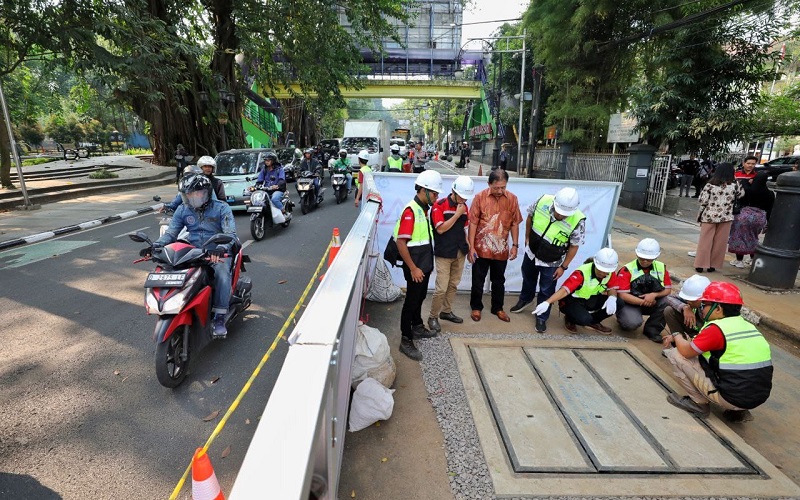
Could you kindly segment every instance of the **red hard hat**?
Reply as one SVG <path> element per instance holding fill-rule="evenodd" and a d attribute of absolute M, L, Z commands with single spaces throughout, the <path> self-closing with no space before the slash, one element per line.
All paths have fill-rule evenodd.
<path fill-rule="evenodd" d="M 726 304 L 741 305 L 743 304 L 743 300 L 739 288 L 734 284 L 726 282 L 712 282 L 705 289 L 701 298 L 702 302 L 710 302 Z"/>

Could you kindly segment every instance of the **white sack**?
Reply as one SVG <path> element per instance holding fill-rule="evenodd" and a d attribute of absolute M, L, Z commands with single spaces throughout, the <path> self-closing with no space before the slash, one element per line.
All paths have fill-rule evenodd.
<path fill-rule="evenodd" d="M 394 403 L 393 398 L 393 390 L 388 389 L 377 381 L 371 378 L 367 378 L 360 383 L 353 394 L 349 417 L 349 430 L 353 432 L 361 430 L 380 420 L 386 420 L 391 417 Z"/>
<path fill-rule="evenodd" d="M 352 387 L 355 388 L 363 380 L 369 377 L 375 379 L 387 388 L 391 387 L 395 379 L 396 373 L 396 367 L 390 353 L 390 348 L 386 336 L 377 329 L 360 323 L 358 328 L 355 349 L 355 358 L 353 364 L 351 377 Z"/>

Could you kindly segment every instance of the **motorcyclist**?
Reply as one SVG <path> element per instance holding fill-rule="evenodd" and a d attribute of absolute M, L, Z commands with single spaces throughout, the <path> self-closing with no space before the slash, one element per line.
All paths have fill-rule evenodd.
<path fill-rule="evenodd" d="M 324 176 L 324 170 L 322 164 L 314 156 L 314 149 L 309 148 L 304 151 L 303 158 L 299 166 L 300 173 L 308 171 L 317 175 L 313 182 L 316 197 L 318 198 L 321 184 L 321 180 Z"/>
<path fill-rule="evenodd" d="M 183 173 L 183 177 L 192 174 L 201 174 L 207 176 L 212 183 L 215 199 L 222 201 L 226 201 L 226 196 L 223 182 L 213 176 L 216 164 L 215 160 L 209 156 L 203 156 L 198 160 L 197 165 L 190 165 L 184 168 Z M 164 204 L 160 212 L 168 210 L 174 211 L 183 201 L 180 192 L 175 197 L 172 202 Z"/>
<path fill-rule="evenodd" d="M 338 152 L 338 157 L 334 163 L 332 169 L 332 174 L 337 173 L 341 173 L 345 175 L 347 182 L 347 187 L 348 195 L 352 190 L 352 185 L 353 177 L 350 169 L 351 165 L 350 159 L 348 158 L 346 149 L 340 149 Z"/>
<path fill-rule="evenodd" d="M 181 179 L 179 187 L 183 202 L 176 210 L 164 235 L 155 241 L 152 248 L 144 249 L 142 254 L 148 254 L 177 240 L 179 234 L 184 227 L 188 230 L 190 243 L 198 248 L 210 238 L 219 233 L 231 234 L 236 239 L 236 230 L 233 214 L 227 202 L 214 199 L 212 183 L 206 176 L 197 174 L 188 174 Z M 238 239 L 228 244 L 221 244 L 209 250 L 209 259 L 214 272 L 212 333 L 215 338 L 225 338 L 227 332 L 225 321 L 231 294 L 231 250 Z"/>
<path fill-rule="evenodd" d="M 264 157 L 264 165 L 259 171 L 256 183 L 256 187 L 264 186 L 267 190 L 270 196 L 270 200 L 275 207 L 281 210 L 283 209 L 282 202 L 283 193 L 286 191 L 286 183 L 284 170 L 275 153 L 269 152 Z M 250 188 L 251 191 L 256 188 Z"/>
<path fill-rule="evenodd" d="M 363 189 L 364 177 L 365 173 L 372 172 L 372 169 L 367 164 L 370 156 L 368 150 L 364 149 L 359 152 L 357 156 L 359 161 L 360 169 L 359 167 L 358 177 L 356 181 L 357 187 L 357 192 L 355 198 L 355 207 L 358 209 Z"/>
<path fill-rule="evenodd" d="M 399 155 L 400 150 L 400 146 L 396 144 L 392 144 L 390 148 L 391 154 L 387 160 L 387 166 L 386 170 L 389 172 L 395 172 L 399 173 L 403 171 L 402 170 L 403 158 Z"/>

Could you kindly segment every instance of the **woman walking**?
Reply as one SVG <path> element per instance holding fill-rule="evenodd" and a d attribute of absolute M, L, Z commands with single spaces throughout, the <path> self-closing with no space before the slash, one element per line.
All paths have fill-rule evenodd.
<path fill-rule="evenodd" d="M 695 270 L 699 272 L 707 271 L 712 272 L 723 265 L 732 222 L 734 218 L 733 211 L 734 202 L 744 194 L 740 184 L 734 180 L 734 169 L 731 163 L 722 163 L 717 168 L 713 176 L 701 192 L 699 197 L 700 211 L 698 218 L 701 228 L 694 264 Z"/>
<path fill-rule="evenodd" d="M 745 193 L 741 200 L 742 210 L 735 217 L 731 227 L 731 231 L 728 243 L 728 252 L 736 254 L 736 258 L 730 262 L 734 267 L 743 268 L 749 266 L 759 240 L 759 235 L 765 228 L 773 205 L 775 196 L 766 186 L 768 175 L 765 171 L 756 175 L 751 184 L 745 189 Z M 748 255 L 747 261 L 743 258 Z"/>

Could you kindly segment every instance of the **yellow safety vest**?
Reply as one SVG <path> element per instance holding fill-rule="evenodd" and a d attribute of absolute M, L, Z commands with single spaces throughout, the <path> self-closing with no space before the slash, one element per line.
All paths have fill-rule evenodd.
<path fill-rule="evenodd" d="M 594 264 L 590 262 L 580 266 L 577 270 L 581 272 L 583 276 L 583 282 L 582 286 L 572 293 L 573 297 L 584 299 L 588 299 L 596 295 L 602 294 L 607 288 L 607 284 L 610 280 L 612 276 L 611 272 L 601 281 L 595 278 L 593 271 Z"/>
<path fill-rule="evenodd" d="M 565 255 L 568 249 L 570 236 L 585 216 L 580 210 L 561 220 L 556 220 L 551 214 L 555 196 L 551 195 L 543 195 L 539 200 L 534 208 L 531 227 L 533 234 L 529 236 L 528 241 L 531 252 L 544 262 L 555 262 Z"/>
<path fill-rule="evenodd" d="M 429 219 L 424 210 L 414 198 L 404 208 L 401 212 L 401 216 L 396 223 L 393 233 L 394 240 L 396 241 L 398 237 L 401 220 L 406 208 L 410 208 L 414 215 L 414 225 L 411 237 L 406 243 L 413 262 L 425 273 L 430 273 L 433 269 L 433 260 L 432 230 Z"/>
<path fill-rule="evenodd" d="M 372 172 L 372 168 L 367 165 L 362 165 L 358 171 L 365 175 Z M 354 180 L 357 187 L 359 187 L 359 183 L 357 175 Z"/>
<path fill-rule="evenodd" d="M 402 171 L 402 167 L 403 161 L 402 157 L 398 156 L 395 160 L 395 156 L 390 156 L 387 161 L 388 165 L 389 171 Z"/>

